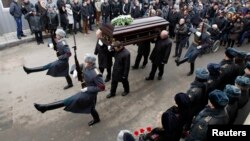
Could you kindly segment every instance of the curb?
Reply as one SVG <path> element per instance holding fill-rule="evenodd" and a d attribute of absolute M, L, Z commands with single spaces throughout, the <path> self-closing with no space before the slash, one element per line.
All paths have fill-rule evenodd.
<path fill-rule="evenodd" d="M 5 49 L 13 47 L 19 45 L 19 44 L 28 43 L 32 41 L 35 41 L 35 37 L 33 36 L 26 36 L 28 37 L 23 37 L 23 38 L 19 40 L 20 39 L 14 39 L 10 41 L 4 43 L 0 43 L 0 51 Z M 43 35 L 43 37 L 44 39 L 49 38 L 50 38 L 50 35 Z"/>

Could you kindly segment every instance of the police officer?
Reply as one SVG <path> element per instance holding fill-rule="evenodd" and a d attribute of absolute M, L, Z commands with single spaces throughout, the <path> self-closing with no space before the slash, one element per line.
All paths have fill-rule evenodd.
<path fill-rule="evenodd" d="M 237 87 L 233 85 L 227 84 L 224 90 L 224 91 L 227 95 L 229 99 L 229 102 L 227 106 L 226 105 L 226 110 L 228 114 L 229 118 L 229 124 L 233 124 L 238 114 L 239 104 L 239 99 L 241 95 L 241 90 Z"/>
<path fill-rule="evenodd" d="M 209 72 L 209 77 L 207 83 L 207 94 L 216 89 L 218 89 L 219 85 L 220 87 L 221 82 L 220 69 L 220 65 L 215 63 L 210 63 L 207 65 L 207 69 Z"/>
<path fill-rule="evenodd" d="M 58 108 L 65 107 L 64 110 L 69 112 L 76 113 L 91 114 L 93 118 L 94 119 L 87 124 L 91 126 L 99 122 L 100 122 L 99 114 L 98 113 L 95 108 L 97 97 L 98 92 L 103 91 L 105 90 L 105 86 L 102 77 L 101 73 L 98 71 L 95 65 L 96 60 L 95 56 L 90 54 L 86 54 L 84 58 L 84 62 L 83 75 L 85 81 L 86 87 L 82 89 L 74 95 L 70 97 L 63 100 L 48 104 L 34 104 L 35 108 L 42 113 L 43 113 L 49 110 L 53 110 Z M 73 77 L 77 78 L 77 72 L 78 71 L 74 70 Z"/>
<path fill-rule="evenodd" d="M 196 76 L 194 81 L 190 84 L 190 88 L 187 90 L 187 94 L 189 97 L 191 102 L 191 106 L 190 115 L 191 116 L 190 120 L 188 124 L 188 128 L 191 124 L 192 117 L 196 116 L 207 104 L 208 98 L 206 94 L 207 86 L 206 84 L 209 76 L 209 72 L 204 68 L 197 68 L 195 72 Z"/>
<path fill-rule="evenodd" d="M 56 39 L 55 39 L 57 43 L 57 52 L 58 60 L 55 61 L 44 66 L 37 67 L 33 68 L 28 68 L 24 66 L 23 67 L 24 70 L 27 74 L 35 72 L 39 72 L 41 71 L 48 70 L 47 75 L 49 75 L 53 77 L 65 77 L 67 81 L 68 85 L 63 88 L 66 89 L 67 89 L 73 86 L 71 78 L 69 75 L 69 57 L 71 56 L 71 52 L 64 38 L 66 35 L 65 31 L 61 29 L 57 29 L 56 32 Z"/>
<path fill-rule="evenodd" d="M 227 48 L 229 49 L 226 49 L 224 59 L 220 62 L 221 68 L 221 81 L 222 79 L 221 86 L 218 88 L 221 90 L 225 89 L 224 88 L 227 84 L 231 84 L 233 85 L 237 76 L 239 75 L 239 69 L 237 65 L 235 64 L 233 59 L 234 59 L 236 55 L 235 51 L 231 48 Z"/>
<path fill-rule="evenodd" d="M 116 53 L 115 54 L 115 60 L 112 73 L 112 77 L 111 88 L 110 93 L 105 97 L 109 98 L 113 97 L 116 95 L 116 91 L 118 83 L 118 82 L 122 82 L 124 89 L 124 93 L 123 91 L 122 96 L 126 96 L 130 91 L 128 78 L 130 67 L 130 52 L 124 47 L 120 41 L 115 41 L 112 46 L 113 46 Z"/>
<path fill-rule="evenodd" d="M 161 80 L 164 72 L 164 67 L 168 62 L 169 56 L 171 52 L 172 44 L 172 40 L 171 42 L 168 35 L 168 31 L 164 30 L 160 33 L 160 37 L 158 37 L 156 41 L 155 46 L 150 56 L 150 60 L 152 61 L 152 66 L 151 71 L 148 77 L 145 78 L 145 80 L 153 80 L 156 72 L 157 68 L 159 69 L 158 78 L 158 80 Z"/>
<path fill-rule="evenodd" d="M 225 106 L 228 104 L 229 100 L 226 94 L 222 91 L 218 90 L 215 90 L 210 93 L 209 94 L 209 104 L 199 113 L 197 117 L 196 116 L 193 122 L 192 121 L 192 126 L 189 133 L 188 138 L 187 136 L 186 141 L 191 141 L 198 140 L 203 141 L 207 140 L 207 133 L 208 125 L 224 125 L 228 124 L 229 120 L 228 114 L 226 113 Z"/>
<path fill-rule="evenodd" d="M 237 76 L 236 80 L 235 78 L 235 83 L 238 88 L 240 88 L 241 92 L 241 95 L 239 99 L 239 108 L 241 108 L 248 102 L 249 98 L 249 93 L 250 83 L 250 79 L 248 77 L 242 76 Z"/>
<path fill-rule="evenodd" d="M 101 37 L 102 31 L 99 29 L 96 31 L 97 41 L 96 47 L 94 53 L 96 55 L 98 55 L 98 59 L 99 69 L 102 74 L 103 74 L 105 68 L 107 71 L 107 75 L 105 81 L 106 82 L 110 81 L 111 77 L 111 69 L 113 62 L 112 63 L 112 58 L 113 52 L 109 51 L 108 46 L 103 43 L 102 40 L 102 35 Z"/>

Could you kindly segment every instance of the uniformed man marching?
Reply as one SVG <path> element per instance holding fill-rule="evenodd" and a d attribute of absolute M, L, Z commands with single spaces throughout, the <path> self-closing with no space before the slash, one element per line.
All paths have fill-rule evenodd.
<path fill-rule="evenodd" d="M 44 66 L 37 67 L 33 68 L 28 68 L 24 66 L 23 67 L 24 71 L 28 74 L 30 73 L 43 71 L 48 70 L 47 75 L 49 75 L 53 77 L 65 77 L 67 81 L 68 85 L 63 88 L 66 89 L 67 89 L 73 86 L 71 78 L 69 75 L 69 57 L 71 56 L 71 52 L 64 38 L 66 35 L 65 31 L 64 31 L 61 29 L 57 29 L 56 32 L 56 37 L 55 41 L 57 42 L 57 52 L 58 60 L 55 61 Z"/>
<path fill-rule="evenodd" d="M 34 104 L 35 108 L 42 113 L 46 112 L 47 110 L 51 110 L 63 107 L 65 107 L 64 110 L 70 112 L 74 113 L 91 114 L 93 118 L 87 125 L 91 126 L 99 122 L 100 122 L 99 114 L 98 113 L 95 108 L 97 97 L 98 92 L 103 91 L 105 90 L 105 86 L 102 78 L 102 74 L 100 73 L 96 67 L 96 60 L 95 56 L 90 54 L 86 54 L 84 58 L 84 64 L 82 70 L 83 74 L 82 74 L 84 78 L 86 86 L 85 88 L 81 89 L 81 91 L 70 97 L 63 100 L 48 104 Z M 74 70 L 73 73 L 73 77 L 77 78 L 77 74 L 78 75 L 76 70 Z"/>

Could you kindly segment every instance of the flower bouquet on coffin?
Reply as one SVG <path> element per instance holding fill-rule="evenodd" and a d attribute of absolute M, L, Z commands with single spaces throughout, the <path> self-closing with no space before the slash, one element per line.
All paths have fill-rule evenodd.
<path fill-rule="evenodd" d="M 113 26 L 125 26 L 130 25 L 133 21 L 134 19 L 130 16 L 132 15 L 121 15 L 117 17 L 112 20 L 111 23 Z"/>

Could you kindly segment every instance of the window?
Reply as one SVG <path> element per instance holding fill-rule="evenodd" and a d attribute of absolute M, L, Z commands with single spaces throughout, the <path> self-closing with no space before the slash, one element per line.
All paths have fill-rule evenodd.
<path fill-rule="evenodd" d="M 10 6 L 10 2 L 11 4 L 12 0 L 1 0 L 2 2 L 3 8 L 9 8 Z"/>

